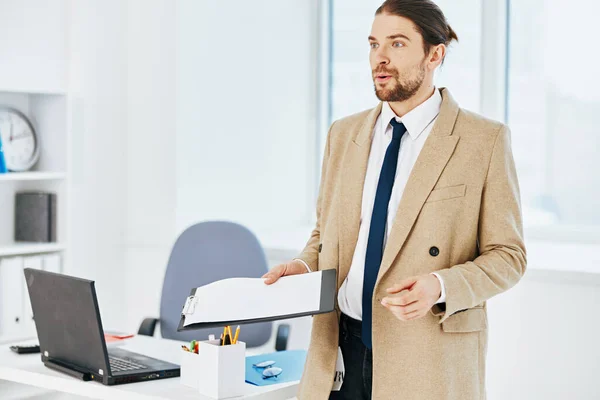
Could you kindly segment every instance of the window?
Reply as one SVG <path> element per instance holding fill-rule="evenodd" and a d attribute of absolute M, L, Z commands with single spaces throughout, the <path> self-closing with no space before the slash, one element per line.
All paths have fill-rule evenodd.
<path fill-rule="evenodd" d="M 329 105 L 325 119 L 328 127 L 335 120 L 377 106 L 378 100 L 375 95 L 369 62 L 369 53 L 368 38 L 376 9 L 382 4 L 382 0 L 329 0 L 329 12 L 330 58 L 323 67 L 329 69 L 329 90 L 326 94 Z M 481 55 L 482 0 L 439 0 L 437 2 L 444 12 L 449 22 L 459 37 L 459 42 L 454 44 L 449 48 L 445 63 L 438 71 L 436 82 L 437 87 L 451 87 L 453 96 L 463 107 L 480 112 L 482 71 L 481 64 Z M 320 158 L 322 157 L 326 136 L 326 130 L 321 136 Z"/>
<path fill-rule="evenodd" d="M 574 0 L 566 8 L 562 0 L 495 0 L 438 0 L 438 4 L 460 39 L 450 47 L 445 63 L 438 72 L 436 83 L 437 87 L 447 86 L 462 107 L 508 123 L 512 132 L 512 147 L 520 183 L 525 229 L 527 238 L 574 241 L 600 241 L 600 209 L 596 204 L 600 194 L 600 156 L 595 154 L 600 146 L 600 131 L 596 116 L 600 111 L 600 82 L 591 74 L 600 59 L 593 48 L 596 26 L 594 18 L 600 13 L 600 3 L 593 0 Z M 368 59 L 369 50 L 367 41 L 375 11 L 383 0 L 330 0 L 329 20 L 330 48 L 328 92 L 328 126 L 335 120 L 375 106 L 379 102 L 374 94 Z M 325 140 L 323 133 L 321 139 L 321 156 Z"/>
<path fill-rule="evenodd" d="M 381 5 L 382 0 L 332 0 L 331 19 L 332 46 L 331 51 L 331 108 L 330 123 L 338 119 L 375 106 L 379 102 L 374 93 L 369 62 L 369 46 L 367 41 L 376 9 Z M 452 88 L 453 95 L 464 107 L 477 111 L 480 105 L 481 15 L 481 0 L 439 0 L 439 4 L 451 25 L 459 37 L 459 42 L 450 47 L 445 63 L 439 71 L 436 81 L 437 87 L 448 86 Z"/>
<path fill-rule="evenodd" d="M 598 121 L 600 109 L 600 82 L 593 71 L 597 69 L 599 58 L 594 47 L 596 32 L 596 18 L 600 11 L 600 3 L 594 0 L 571 0 L 567 8 L 562 0 L 520 0 L 510 2 L 508 98 L 508 121 L 512 131 L 513 152 L 520 180 L 525 222 L 533 231 L 556 237 L 560 233 L 564 239 L 573 239 L 580 234 L 585 241 L 593 238 L 594 227 L 600 227 L 600 209 L 597 205 L 600 194 L 600 158 L 597 152 L 600 145 L 600 132 Z"/>

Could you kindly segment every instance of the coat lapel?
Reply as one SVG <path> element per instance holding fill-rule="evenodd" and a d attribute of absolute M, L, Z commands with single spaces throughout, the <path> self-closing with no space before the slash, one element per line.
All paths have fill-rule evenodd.
<path fill-rule="evenodd" d="M 339 259 L 338 290 L 345 279 L 350 268 L 358 237 L 361 216 L 362 196 L 371 145 L 374 126 L 381 111 L 382 103 L 380 102 L 378 106 L 370 111 L 355 137 L 350 142 L 345 157 L 341 180 L 341 193 L 338 219 L 339 223 Z"/>
<path fill-rule="evenodd" d="M 404 190 L 384 252 L 378 276 L 378 282 L 388 270 L 404 244 L 427 198 L 453 153 L 459 140 L 459 136 L 453 136 L 452 132 L 460 109 L 446 88 L 441 90 L 443 100 L 438 118 L 417 159 Z"/>

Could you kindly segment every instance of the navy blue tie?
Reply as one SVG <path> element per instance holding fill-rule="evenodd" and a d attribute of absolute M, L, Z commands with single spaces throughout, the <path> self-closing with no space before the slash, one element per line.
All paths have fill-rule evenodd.
<path fill-rule="evenodd" d="M 372 302 L 373 292 L 382 260 L 388 212 L 388 208 L 396 173 L 401 139 L 406 131 L 404 124 L 397 122 L 394 117 L 390 122 L 393 128 L 393 137 L 386 151 L 377 187 L 371 220 L 365 259 L 362 302 L 362 341 L 367 348 L 372 349 Z"/>

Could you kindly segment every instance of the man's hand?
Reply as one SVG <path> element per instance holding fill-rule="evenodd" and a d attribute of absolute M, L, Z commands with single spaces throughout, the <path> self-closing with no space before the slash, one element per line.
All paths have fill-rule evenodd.
<path fill-rule="evenodd" d="M 265 284 L 269 285 L 276 282 L 280 277 L 284 276 L 300 274 L 306 273 L 308 272 L 305 266 L 299 261 L 295 260 L 284 264 L 281 264 L 271 269 L 269 272 L 262 276 L 262 278 L 266 278 L 265 280 Z"/>
<path fill-rule="evenodd" d="M 387 289 L 389 295 L 382 299 L 381 303 L 397 317 L 400 321 L 407 321 L 417 319 L 423 317 L 439 299 L 441 294 L 441 286 L 440 282 L 436 276 L 432 274 L 427 274 L 419 276 L 408 278 L 401 281 L 397 284 Z"/>

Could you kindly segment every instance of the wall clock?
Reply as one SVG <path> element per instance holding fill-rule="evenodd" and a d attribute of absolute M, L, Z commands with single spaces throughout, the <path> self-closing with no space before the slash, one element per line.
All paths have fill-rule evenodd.
<path fill-rule="evenodd" d="M 8 170 L 17 172 L 26 171 L 32 168 L 39 159 L 40 150 L 39 139 L 33 126 L 27 117 L 19 111 L 13 108 L 0 106 L 0 133 L 3 145 L 6 166 Z"/>

